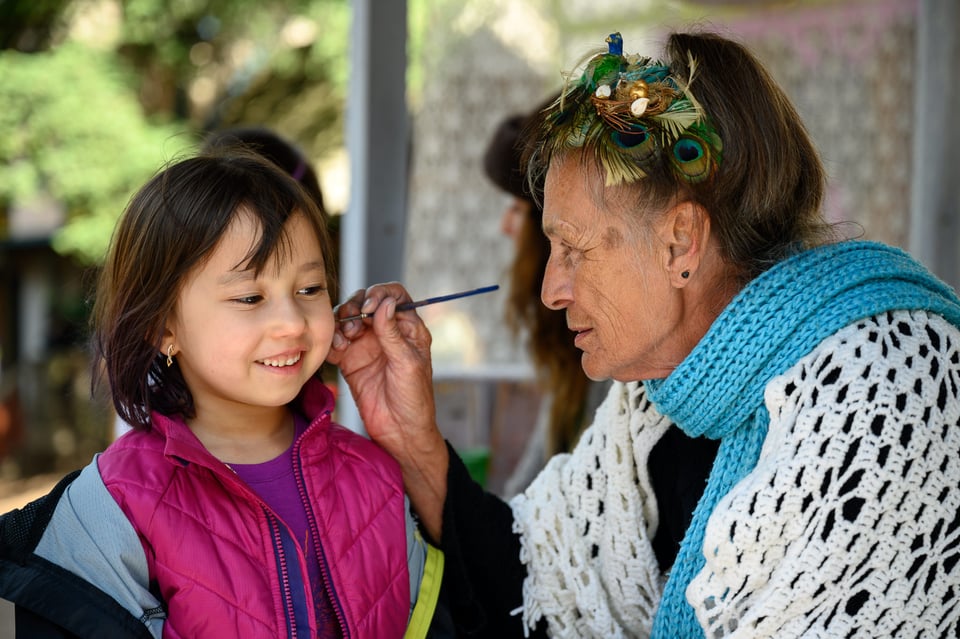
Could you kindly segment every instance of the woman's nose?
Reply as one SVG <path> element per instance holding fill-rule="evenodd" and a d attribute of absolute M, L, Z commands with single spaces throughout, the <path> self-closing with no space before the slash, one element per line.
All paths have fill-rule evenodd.
<path fill-rule="evenodd" d="M 541 289 L 541 299 L 545 306 L 553 310 L 559 310 L 567 307 L 572 300 L 570 283 L 563 270 L 553 265 L 554 261 L 551 256 L 545 268 L 543 281 Z"/>

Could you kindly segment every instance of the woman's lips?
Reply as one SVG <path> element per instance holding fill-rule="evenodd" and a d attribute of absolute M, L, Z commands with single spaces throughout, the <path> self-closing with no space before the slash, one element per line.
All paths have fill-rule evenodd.
<path fill-rule="evenodd" d="M 592 333 L 592 329 L 586 328 L 581 329 L 572 329 L 575 333 L 574 341 L 574 345 L 579 347 L 581 342 L 590 334 Z"/>

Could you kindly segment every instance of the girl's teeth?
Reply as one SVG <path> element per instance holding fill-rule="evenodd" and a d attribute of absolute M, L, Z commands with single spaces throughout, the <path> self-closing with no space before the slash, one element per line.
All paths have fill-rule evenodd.
<path fill-rule="evenodd" d="M 282 367 L 292 365 L 296 363 L 300 360 L 300 354 L 290 357 L 285 360 L 263 360 L 263 364 L 270 366 L 277 367 Z"/>

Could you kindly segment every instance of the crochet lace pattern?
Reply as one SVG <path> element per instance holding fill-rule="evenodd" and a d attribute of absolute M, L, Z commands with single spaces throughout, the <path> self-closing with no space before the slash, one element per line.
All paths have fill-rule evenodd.
<path fill-rule="evenodd" d="M 709 521 L 705 538 L 706 566 L 686 590 L 708 637 L 956 637 L 960 631 L 960 470 L 960 366 L 960 333 L 941 317 L 920 312 L 898 312 L 859 322 L 836 335 L 789 373 L 767 385 L 765 399 L 773 421 L 758 464 L 752 473 L 723 499 L 720 511 Z"/>
<path fill-rule="evenodd" d="M 939 316 L 920 311 L 899 311 L 856 322 L 831 337 L 765 388 L 764 401 L 770 416 L 769 430 L 756 467 L 720 502 L 708 521 L 705 538 L 706 563 L 686 592 L 707 638 L 865 637 L 954 637 L 960 629 L 960 450 L 960 331 Z M 554 458 L 530 488 L 511 502 L 529 575 L 524 587 L 524 619 L 531 629 L 543 615 L 553 637 L 648 637 L 666 576 L 659 572 L 650 542 L 657 525 L 657 505 L 644 469 L 650 450 L 669 425 L 638 383 L 617 384 L 597 411 L 595 421 L 574 453 Z"/>
<path fill-rule="evenodd" d="M 551 637 L 648 637 L 665 582 L 650 544 L 658 525 L 657 505 L 650 480 L 645 468 L 650 452 L 671 422 L 659 414 L 645 396 L 643 385 L 615 383 L 595 414 L 593 425 L 585 431 L 573 453 L 554 456 L 527 490 L 511 500 L 515 532 L 521 534 L 521 558 L 529 570 L 524 586 L 523 616 L 526 627 L 533 629 L 541 617 L 547 618 Z"/>

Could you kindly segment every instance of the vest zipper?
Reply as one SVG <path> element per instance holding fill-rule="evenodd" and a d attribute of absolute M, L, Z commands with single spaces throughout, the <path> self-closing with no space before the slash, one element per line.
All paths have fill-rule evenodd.
<path fill-rule="evenodd" d="M 321 575 L 326 593 L 329 597 L 341 629 L 342 639 L 350 639 L 350 633 L 341 602 L 332 582 L 328 563 L 313 511 L 313 504 L 306 492 L 302 469 L 300 461 L 300 446 L 303 436 L 294 443 L 293 458 L 294 473 L 301 499 L 305 507 L 309 531 L 318 555 Z"/>
<path fill-rule="evenodd" d="M 283 599 L 288 626 L 289 638 L 296 639 L 298 635 L 297 619 L 293 606 L 293 598 L 286 558 L 278 522 L 266 504 L 260 503 L 269 524 L 280 567 L 280 574 Z M 313 602 L 305 602 L 310 606 Z"/>

